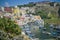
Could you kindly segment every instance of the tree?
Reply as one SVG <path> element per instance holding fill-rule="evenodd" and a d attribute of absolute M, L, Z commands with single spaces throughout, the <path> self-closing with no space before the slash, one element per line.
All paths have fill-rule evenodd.
<path fill-rule="evenodd" d="M 40 15 L 42 19 L 44 19 L 48 18 L 48 16 L 46 12 L 42 10 L 36 11 L 36 14 L 34 15 Z"/>
<path fill-rule="evenodd" d="M 58 14 L 60 18 L 60 9 L 59 7 Z"/>
<path fill-rule="evenodd" d="M 14 21 L 13 21 L 9 18 L 8 18 L 2 17 L 4 18 L 0 18 L 0 29 L 5 31 L 6 33 L 10 33 L 11 35 L 9 36 L 14 35 L 12 37 L 16 35 L 22 34 L 21 33 L 21 29 L 17 24 L 16 25 Z"/>

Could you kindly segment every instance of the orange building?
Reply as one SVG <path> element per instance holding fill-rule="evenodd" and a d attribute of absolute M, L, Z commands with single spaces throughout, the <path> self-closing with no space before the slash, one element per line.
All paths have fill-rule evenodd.
<path fill-rule="evenodd" d="M 35 19 L 41 19 L 41 17 L 39 16 L 34 16 Z"/>

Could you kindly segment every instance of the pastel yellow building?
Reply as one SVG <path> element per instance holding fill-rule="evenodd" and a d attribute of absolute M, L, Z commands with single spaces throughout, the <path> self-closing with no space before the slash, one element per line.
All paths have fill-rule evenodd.
<path fill-rule="evenodd" d="M 26 14 L 26 10 L 23 10 L 18 8 L 14 8 L 13 11 L 14 14 L 20 14 L 18 15 L 22 14 L 22 15 Z"/>
<path fill-rule="evenodd" d="M 18 8 L 15 8 L 13 9 L 13 13 L 17 14 L 15 13 L 20 13 L 20 10 Z"/>
<path fill-rule="evenodd" d="M 14 14 L 13 18 L 15 19 L 19 17 L 20 17 L 20 11 L 19 7 L 15 6 L 16 7 L 12 9 L 13 11 L 13 16 Z"/>

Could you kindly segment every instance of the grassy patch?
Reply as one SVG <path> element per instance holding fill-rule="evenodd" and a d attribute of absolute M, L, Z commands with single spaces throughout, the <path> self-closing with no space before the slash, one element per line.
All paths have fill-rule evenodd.
<path fill-rule="evenodd" d="M 55 18 L 53 19 L 45 19 L 44 21 L 45 23 L 54 24 L 60 24 L 60 18 Z"/>

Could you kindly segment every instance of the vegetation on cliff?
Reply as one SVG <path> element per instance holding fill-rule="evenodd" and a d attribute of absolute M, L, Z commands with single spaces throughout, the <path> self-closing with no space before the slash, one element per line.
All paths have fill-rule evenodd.
<path fill-rule="evenodd" d="M 19 35 L 21 34 L 21 28 L 19 28 L 19 26 L 17 24 L 15 24 L 15 22 L 8 18 L 3 17 L 3 18 L 0 18 L 0 31 L 3 31 L 3 33 L 6 33 L 6 37 L 8 34 L 9 38 L 13 38 L 14 36 Z M 2 35 L 1 33 L 0 34 Z M 4 35 L 5 35 L 5 34 Z M 2 37 L 2 36 L 1 36 Z M 4 36 L 3 37 L 4 37 Z M 1 39 L 1 38 L 0 38 Z"/>

